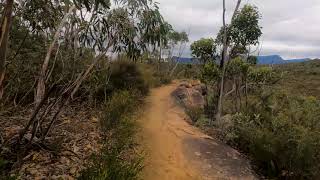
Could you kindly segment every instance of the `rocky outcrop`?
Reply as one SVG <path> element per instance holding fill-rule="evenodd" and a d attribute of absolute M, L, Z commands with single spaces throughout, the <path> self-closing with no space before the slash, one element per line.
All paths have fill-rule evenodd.
<path fill-rule="evenodd" d="M 204 85 L 199 81 L 198 80 L 195 80 L 191 81 L 185 81 L 181 82 L 179 86 L 177 88 L 172 94 L 183 106 L 188 107 L 196 107 L 203 108 L 205 104 L 205 100 L 204 97 L 206 94 L 206 89 Z"/>

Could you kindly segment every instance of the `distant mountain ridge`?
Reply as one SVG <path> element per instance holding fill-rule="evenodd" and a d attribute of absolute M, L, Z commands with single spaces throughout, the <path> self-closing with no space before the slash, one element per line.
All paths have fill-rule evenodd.
<path fill-rule="evenodd" d="M 292 59 L 284 60 L 281 56 L 277 55 L 271 55 L 267 56 L 257 56 L 258 61 L 257 63 L 262 65 L 273 64 L 283 64 L 292 63 L 296 63 L 303 62 L 311 60 L 307 58 L 297 59 Z"/>
<path fill-rule="evenodd" d="M 296 63 L 303 62 L 311 60 L 307 58 L 296 59 L 292 59 L 284 60 L 281 56 L 277 55 L 269 55 L 267 56 L 257 56 L 257 64 L 263 65 L 278 64 Z M 182 57 L 173 57 L 174 60 L 180 63 L 185 64 L 198 64 L 200 63 L 198 59 L 194 58 Z"/>
<path fill-rule="evenodd" d="M 181 57 L 179 57 L 173 56 L 172 58 L 177 62 L 183 64 L 198 64 L 201 62 L 196 58 Z"/>

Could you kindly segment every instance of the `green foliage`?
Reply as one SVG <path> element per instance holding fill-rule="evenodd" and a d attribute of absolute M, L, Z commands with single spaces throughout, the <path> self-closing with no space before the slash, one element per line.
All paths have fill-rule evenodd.
<path fill-rule="evenodd" d="M 186 107 L 186 110 L 185 111 L 187 115 L 192 121 L 194 123 L 195 123 L 200 119 L 203 114 L 203 109 L 199 107 Z"/>
<path fill-rule="evenodd" d="M 258 58 L 255 56 L 249 56 L 247 61 L 248 61 L 249 64 L 253 65 L 257 65 L 258 61 Z"/>
<path fill-rule="evenodd" d="M 280 81 L 278 81 L 274 88 L 279 90 L 284 89 L 288 92 L 293 95 L 296 95 L 313 96 L 319 99 L 320 99 L 320 93 L 319 89 L 320 85 L 320 60 L 313 60 L 315 61 L 310 61 L 302 63 L 293 63 L 281 65 L 274 67 L 276 72 L 279 74 L 281 73 L 282 77 Z"/>
<path fill-rule="evenodd" d="M 106 90 L 111 92 L 115 90 L 137 90 L 143 94 L 143 96 L 147 94 L 149 90 L 149 86 L 146 81 L 146 79 L 136 63 L 124 60 L 119 60 L 112 63 L 111 68 L 111 73 L 109 79 L 110 79 Z"/>
<path fill-rule="evenodd" d="M 116 179 L 123 180 L 131 179 L 132 180 L 137 179 L 142 169 L 142 158 L 137 155 L 132 149 L 135 143 L 135 139 L 136 125 L 132 114 L 137 110 L 137 105 L 140 104 L 140 95 L 134 92 L 124 91 L 120 91 L 113 94 L 113 95 L 107 103 L 106 101 L 105 109 L 100 119 L 101 126 L 104 133 L 105 141 L 101 152 L 93 157 L 91 166 L 82 172 L 79 179 L 91 179 L 112 180 Z"/>
<path fill-rule="evenodd" d="M 198 58 L 203 62 L 206 63 L 214 60 L 216 56 L 216 45 L 215 41 L 211 38 L 206 39 L 204 38 L 201 39 L 192 43 L 191 45 L 191 49 L 193 57 Z"/>
<path fill-rule="evenodd" d="M 195 126 L 201 128 L 201 129 L 205 129 L 210 126 L 211 121 L 208 117 L 207 119 L 203 114 L 197 121 L 195 124 Z"/>
<path fill-rule="evenodd" d="M 188 35 L 187 33 L 183 31 L 181 32 L 172 31 L 168 33 L 168 37 L 170 41 L 174 44 L 178 44 L 178 42 L 188 42 L 189 40 Z"/>
<path fill-rule="evenodd" d="M 146 49 L 148 48 L 148 44 L 152 45 L 154 47 L 159 46 L 163 46 L 167 45 L 168 41 L 169 41 L 168 36 L 171 31 L 172 31 L 172 27 L 169 23 L 165 22 L 156 4 L 153 9 L 149 8 L 145 10 L 140 13 L 140 18 L 141 20 L 138 25 L 139 29 L 141 33 L 142 37 L 140 38 L 144 44 L 142 49 Z"/>
<path fill-rule="evenodd" d="M 320 115 L 320 102 L 313 97 L 305 98 L 289 96 L 285 94 L 276 94 L 264 93 L 259 98 L 252 101 L 246 110 L 234 116 L 233 120 L 234 124 L 232 132 L 233 136 L 232 142 L 243 150 L 247 152 L 255 159 L 266 174 L 271 177 L 295 179 L 313 179 L 319 176 L 320 167 L 318 163 L 320 159 L 320 125 L 319 121 Z"/>
<path fill-rule="evenodd" d="M 213 85 L 218 82 L 221 76 L 221 72 L 217 64 L 213 62 L 209 62 L 211 63 L 206 63 L 203 68 L 201 74 L 201 81 L 208 85 Z"/>
<path fill-rule="evenodd" d="M 249 75 L 248 74 L 249 81 L 255 83 L 257 85 L 262 85 L 269 84 L 275 82 L 275 78 L 276 80 L 279 76 L 279 74 L 274 71 L 271 67 L 257 67 L 253 68 L 250 68 Z"/>
<path fill-rule="evenodd" d="M 4 168 L 5 170 L 7 163 L 8 165 L 8 162 L 0 157 L 0 166 L 1 174 L 0 175 L 3 176 L 5 175 L 1 173 L 4 172 Z"/>
<path fill-rule="evenodd" d="M 128 115 L 127 112 L 132 112 L 136 105 L 138 96 L 133 90 L 133 92 L 125 91 L 120 91 L 114 93 L 109 101 L 106 103 L 103 118 L 102 116 L 101 127 L 102 127 L 104 132 L 108 132 L 108 131 L 113 129 L 118 126 L 122 119 Z"/>
<path fill-rule="evenodd" d="M 8 170 L 9 168 L 10 170 L 10 165 L 8 164 L 12 164 L 11 163 L 1 157 L 0 158 L 0 180 L 16 180 L 17 178 L 17 177 L 7 174 Z"/>
<path fill-rule="evenodd" d="M 139 179 L 138 175 L 142 168 L 140 159 L 133 160 L 133 162 L 129 162 L 129 163 L 120 159 L 119 158 L 117 153 L 113 152 L 105 152 L 105 153 L 95 158 L 100 160 L 95 160 L 100 164 L 96 164 L 96 166 L 91 169 L 87 169 L 87 170 L 82 172 L 82 176 L 81 176 L 77 179 L 81 180 L 116 180 L 114 179 L 121 180 L 132 180 Z"/>
<path fill-rule="evenodd" d="M 237 13 L 235 17 L 232 21 L 230 25 L 227 25 L 227 42 L 231 47 L 230 58 L 234 58 L 240 55 L 246 55 L 250 51 L 246 48 L 251 45 L 257 45 L 262 34 L 261 28 L 259 25 L 259 21 L 261 18 L 261 16 L 257 8 L 257 7 L 247 4 Z M 222 27 L 219 32 L 216 39 L 217 43 L 221 45 L 223 42 L 224 28 Z"/>
<path fill-rule="evenodd" d="M 242 58 L 238 57 L 228 62 L 226 69 L 226 75 L 232 78 L 235 76 L 238 78 L 247 76 L 248 72 L 249 72 L 250 64 L 244 61 Z M 251 68 L 254 69 L 256 68 Z"/>
<path fill-rule="evenodd" d="M 259 37 L 262 35 L 261 28 L 259 25 L 259 21 L 261 17 L 261 16 L 257 8 L 257 7 L 250 5 L 245 5 L 232 21 L 230 31 L 231 41 L 237 45 L 243 45 L 241 46 L 245 47 L 248 45 L 256 45 L 258 42 Z"/>

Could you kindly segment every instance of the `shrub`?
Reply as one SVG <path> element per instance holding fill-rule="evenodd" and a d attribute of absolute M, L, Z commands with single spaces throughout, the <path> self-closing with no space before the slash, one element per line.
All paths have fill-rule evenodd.
<path fill-rule="evenodd" d="M 125 180 L 138 179 L 139 174 L 142 169 L 142 158 L 137 155 L 132 148 L 135 143 L 135 139 L 136 125 L 133 116 L 133 114 L 136 109 L 140 96 L 134 92 L 124 91 L 118 91 L 120 92 L 115 92 L 105 106 L 105 110 L 101 118 L 101 123 L 105 141 L 101 152 L 93 157 L 92 163 L 90 167 L 82 172 L 79 179 L 98 179 L 115 180 L 113 179 Z"/>
<path fill-rule="evenodd" d="M 196 121 L 195 126 L 200 127 L 198 128 L 204 129 L 210 126 L 211 124 L 211 120 L 203 115 L 197 120 L 197 123 Z"/>
<path fill-rule="evenodd" d="M 236 114 L 233 118 L 233 126 L 231 132 L 233 135 L 232 143 L 235 143 L 238 147 L 247 152 L 256 160 L 258 164 L 265 172 L 269 176 L 275 178 L 300 179 L 312 179 L 319 177 L 320 167 L 319 163 L 320 157 L 320 102 L 314 98 L 289 97 L 285 94 L 267 94 L 262 95 L 257 101 L 251 102 L 249 107 L 244 112 Z"/>
<path fill-rule="evenodd" d="M 126 120 L 125 117 L 132 112 L 138 103 L 138 101 L 139 95 L 134 91 L 128 92 L 130 91 L 118 91 L 113 94 L 109 101 L 106 102 L 105 107 L 104 113 L 100 122 L 101 122 L 101 126 L 104 132 L 106 132 L 112 129 L 116 128 L 123 119 Z"/>
<path fill-rule="evenodd" d="M 0 158 L 0 180 L 13 180 L 18 179 L 14 176 L 9 176 L 9 174 L 7 174 L 9 171 L 10 167 L 9 163 L 10 165 L 10 162 L 6 160 L 1 157 Z"/>
<path fill-rule="evenodd" d="M 143 95 L 147 94 L 149 90 L 149 83 L 148 85 L 145 77 L 144 77 L 142 72 L 139 68 L 137 64 L 129 61 L 123 60 L 119 60 L 114 62 L 111 66 L 111 70 L 110 81 L 109 81 L 107 89 L 111 92 L 115 90 L 136 90 L 140 91 Z"/>
<path fill-rule="evenodd" d="M 218 82 L 221 76 L 221 73 L 219 68 L 217 64 L 212 62 L 205 64 L 202 70 L 201 75 L 201 81 L 207 84 L 208 85 L 212 85 Z"/>
<path fill-rule="evenodd" d="M 186 107 L 186 110 L 185 111 L 187 115 L 192 121 L 194 123 L 195 123 L 200 119 L 203 114 L 203 108 L 195 107 Z"/>
<path fill-rule="evenodd" d="M 2 171 L 3 172 L 5 168 L 8 163 L 8 162 L 0 157 L 0 167 L 1 173 Z M 0 174 L 3 175 L 2 173 Z"/>

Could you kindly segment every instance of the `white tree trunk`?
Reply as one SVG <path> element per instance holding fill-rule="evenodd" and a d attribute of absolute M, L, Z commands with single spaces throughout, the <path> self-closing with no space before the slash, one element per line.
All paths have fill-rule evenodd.
<path fill-rule="evenodd" d="M 223 109 L 223 102 L 224 92 L 225 70 L 226 72 L 225 64 L 227 63 L 228 59 L 228 47 L 229 45 L 227 39 L 228 37 L 226 23 L 226 5 L 225 0 L 223 0 L 223 27 L 224 31 L 223 42 L 223 52 L 221 64 L 222 66 L 222 75 L 220 83 L 220 88 L 218 105 L 216 117 L 216 120 L 221 120 L 221 117 Z M 238 0 L 237 3 L 236 7 L 233 14 L 231 21 L 235 18 L 239 10 L 241 3 L 242 0 Z"/>
<path fill-rule="evenodd" d="M 224 83 L 225 69 L 225 63 L 227 60 L 227 53 L 228 49 L 227 40 L 227 30 L 225 17 L 226 15 L 226 5 L 225 0 L 223 0 L 223 27 L 224 31 L 223 42 L 223 48 L 222 63 L 222 75 L 220 83 L 220 87 L 219 98 L 217 111 L 216 118 L 217 121 L 220 121 L 221 119 L 223 100 Z"/>
<path fill-rule="evenodd" d="M 46 89 L 45 80 L 50 78 L 48 76 L 47 78 L 48 68 L 49 64 L 51 55 L 54 47 L 59 38 L 60 32 L 67 20 L 73 11 L 76 7 L 74 6 L 72 6 L 69 10 L 68 12 L 61 21 L 56 31 L 52 41 L 47 51 L 47 53 L 44 61 L 41 68 L 38 81 L 36 92 L 35 101 L 36 106 L 40 103 L 45 94 Z"/>

